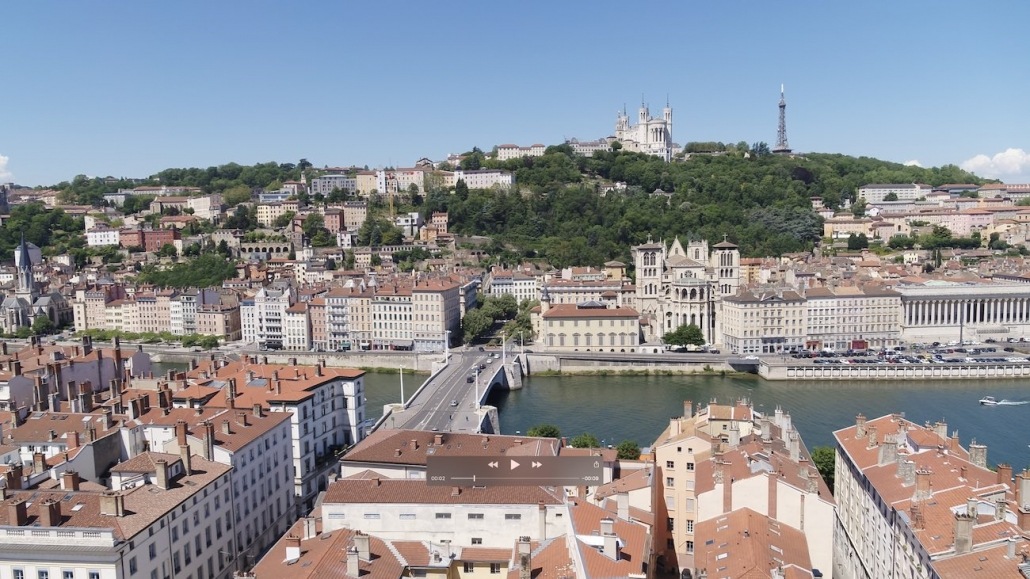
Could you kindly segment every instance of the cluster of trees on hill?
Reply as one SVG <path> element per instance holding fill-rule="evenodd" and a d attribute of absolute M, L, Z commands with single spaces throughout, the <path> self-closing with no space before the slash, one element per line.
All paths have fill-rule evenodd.
<path fill-rule="evenodd" d="M 648 237 L 669 239 L 676 236 L 721 240 L 724 235 L 742 247 L 744 255 L 774 255 L 810 249 L 822 235 L 822 220 L 811 210 L 813 197 L 820 197 L 825 206 L 838 207 L 845 200 L 853 200 L 858 186 L 873 182 L 919 182 L 937 185 L 949 182 L 982 182 L 974 176 L 954 166 L 929 169 L 841 155 L 812 154 L 795 158 L 756 153 L 754 147 L 743 152 L 743 145 L 721 145 L 727 154 L 716 156 L 696 156 L 684 162 L 665 163 L 660 158 L 621 151 L 594 154 L 591 158 L 576 156 L 567 145 L 549 147 L 543 157 L 498 161 L 471 153 L 478 166 L 514 171 L 519 189 L 506 192 L 468 190 L 459 186 L 453 194 L 431 190 L 421 208 L 426 216 L 435 211 L 448 211 L 451 230 L 468 235 L 493 235 L 503 245 L 502 263 L 540 256 L 559 267 L 577 264 L 600 265 L 609 259 L 629 260 L 629 246 L 645 242 Z M 603 192 L 600 182 L 625 182 L 627 190 Z"/>
<path fill-rule="evenodd" d="M 144 266 L 137 279 L 141 283 L 150 283 L 160 287 L 188 288 L 193 287 L 220 287 L 225 280 L 236 276 L 236 270 L 234 264 L 217 253 L 206 253 L 189 261 L 178 263 L 167 269 L 160 269 L 152 264 Z"/>
<path fill-rule="evenodd" d="M 43 203 L 30 203 L 13 207 L 9 218 L 0 229 L 0 254 L 6 259 L 12 258 L 14 250 L 18 245 L 23 234 L 28 241 L 43 249 L 58 246 L 66 249 L 83 246 L 85 242 L 82 238 L 84 227 L 83 219 L 70 216 L 60 209 L 49 210 Z"/>
<path fill-rule="evenodd" d="M 459 234 L 492 236 L 491 252 L 501 263 L 513 263 L 529 258 L 542 258 L 559 267 L 577 264 L 598 266 L 611 259 L 629 260 L 629 247 L 653 239 L 698 238 L 721 240 L 725 235 L 750 256 L 774 255 L 810 249 L 822 235 L 822 220 L 811 210 L 813 197 L 821 197 L 823 205 L 836 208 L 853 199 L 858 186 L 874 182 L 981 183 L 980 179 L 952 165 L 930 169 L 834 154 L 810 154 L 794 157 L 767 154 L 768 146 L 715 143 L 688 143 L 687 151 L 720 153 L 716 155 L 694 154 L 688 160 L 667 163 L 656 157 L 616 150 L 585 157 L 574 155 L 569 145 L 549 146 L 544 156 L 498 161 L 477 148 L 465 155 L 462 168 L 500 168 L 514 172 L 517 186 L 509 191 L 470 190 L 461 181 L 452 193 L 431 184 L 424 198 L 415 194 L 397 196 L 398 210 L 417 210 L 427 217 L 434 211 L 448 211 L 451 229 Z M 263 163 L 246 167 L 235 163 L 206 168 L 170 168 L 156 174 L 149 184 L 199 187 L 205 192 L 220 192 L 230 207 L 248 199 L 253 188 L 278 188 L 284 180 L 297 179 L 312 164 L 303 158 L 299 163 Z M 80 176 L 59 186 L 62 198 L 76 203 L 102 203 L 102 195 L 118 188 L 138 186 L 138 182 L 114 182 Z M 359 234 L 361 243 L 384 244 L 398 241 L 399 231 L 383 218 L 383 196 L 372 196 L 369 221 Z M 252 230 L 257 225 L 254 208 L 233 208 L 223 226 Z M 35 243 L 49 244 L 49 236 L 72 227 L 73 223 L 43 224 L 33 224 L 31 239 Z M 324 228 L 313 221 L 304 228 L 321 245 L 332 245 L 334 240 L 320 233 Z M 627 186 L 612 190 L 607 185 L 615 181 Z M 9 241 L 0 234 L 0 244 Z"/>
<path fill-rule="evenodd" d="M 103 196 L 118 190 L 144 186 L 175 186 L 198 187 L 205 193 L 228 193 L 230 201 L 234 200 L 233 193 L 238 196 L 241 192 L 248 198 L 253 188 L 279 189 L 283 181 L 299 179 L 302 171 L 312 165 L 305 159 L 301 159 L 297 164 L 268 162 L 248 166 L 232 163 L 204 168 L 168 168 L 145 180 L 113 180 L 109 178 L 90 178 L 84 175 L 78 175 L 71 181 L 57 184 L 53 188 L 60 191 L 59 202 L 99 206 L 104 203 Z"/>

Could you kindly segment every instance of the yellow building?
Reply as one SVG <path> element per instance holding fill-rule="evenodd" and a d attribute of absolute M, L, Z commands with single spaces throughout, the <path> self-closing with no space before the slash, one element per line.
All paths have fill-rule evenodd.
<path fill-rule="evenodd" d="M 635 352 L 640 343 L 640 330 L 639 313 L 634 309 L 626 307 L 609 307 L 599 302 L 592 301 L 575 304 L 560 304 L 551 306 L 550 299 L 545 290 L 541 298 L 540 315 L 535 317 L 534 329 L 538 340 L 551 350 L 576 351 Z"/>

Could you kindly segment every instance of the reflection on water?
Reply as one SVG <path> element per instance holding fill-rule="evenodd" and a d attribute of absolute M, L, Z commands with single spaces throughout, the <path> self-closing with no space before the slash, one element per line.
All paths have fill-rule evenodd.
<path fill-rule="evenodd" d="M 978 402 L 985 394 L 1015 402 L 1030 402 L 1030 390 L 1024 381 L 960 381 L 768 382 L 749 377 L 689 376 L 547 376 L 527 378 L 524 390 L 494 393 L 491 402 L 499 408 L 502 432 L 512 434 L 542 423 L 553 423 L 569 436 L 589 431 L 610 445 L 628 439 L 647 447 L 664 428 L 670 417 L 681 415 L 683 399 L 701 403 L 716 399 L 725 403 L 747 396 L 759 411 L 772 412 L 778 405 L 790 413 L 807 446 L 833 445 L 832 431 L 851 425 L 859 411 L 871 418 L 899 411 L 917 423 L 945 420 L 951 430 L 958 429 L 963 446 L 968 446 L 971 437 L 988 446 L 989 463 L 1009 462 L 1017 471 L 1030 465 L 1030 430 L 1023 426 L 1030 418 L 1030 405 L 981 406 Z M 400 399 L 397 375 L 369 374 L 366 379 L 369 417 L 380 417 L 383 404 Z"/>

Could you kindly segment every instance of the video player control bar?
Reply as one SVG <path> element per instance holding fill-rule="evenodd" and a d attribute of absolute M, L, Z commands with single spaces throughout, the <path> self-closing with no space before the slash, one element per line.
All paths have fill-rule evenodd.
<path fill-rule="evenodd" d="M 499 457 L 495 456 L 441 457 L 429 456 L 427 460 L 427 481 L 429 485 L 444 486 L 595 486 L 603 483 L 603 459 L 599 457 L 555 457 L 539 456 Z"/>

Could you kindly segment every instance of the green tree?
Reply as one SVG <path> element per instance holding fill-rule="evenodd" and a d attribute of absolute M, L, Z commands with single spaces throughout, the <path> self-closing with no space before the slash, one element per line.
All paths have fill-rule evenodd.
<path fill-rule="evenodd" d="M 44 315 L 38 315 L 34 320 L 31 327 L 31 333 L 35 335 L 45 335 L 51 333 L 54 327 L 50 319 Z"/>
<path fill-rule="evenodd" d="M 868 239 L 865 233 L 855 234 L 853 233 L 849 235 L 847 242 L 847 246 L 849 250 L 859 250 L 868 248 L 869 243 Z"/>
<path fill-rule="evenodd" d="M 867 208 L 867 201 L 863 198 L 852 204 L 851 209 L 852 214 L 856 217 L 860 217 L 864 216 Z"/>
<path fill-rule="evenodd" d="M 302 226 L 303 233 L 308 239 L 312 239 L 315 235 L 317 233 L 324 228 L 324 217 L 318 213 L 310 213 L 304 220 Z"/>
<path fill-rule="evenodd" d="M 160 248 L 156 254 L 160 257 L 177 257 L 178 253 L 175 246 L 170 243 L 164 243 Z"/>
<path fill-rule="evenodd" d="M 462 321 L 463 338 L 466 344 L 470 344 L 488 331 L 493 326 L 493 319 L 481 309 L 474 309 L 466 313 Z"/>
<path fill-rule="evenodd" d="M 325 269 L 329 271 L 332 271 L 337 269 L 337 265 L 335 260 L 331 258 L 329 258 L 325 260 Z"/>
<path fill-rule="evenodd" d="M 618 444 L 617 448 L 617 458 L 623 460 L 638 460 L 641 455 L 641 450 L 639 445 L 635 441 L 625 440 Z"/>
<path fill-rule="evenodd" d="M 680 326 L 672 332 L 666 333 L 663 337 L 663 341 L 668 344 L 683 346 L 688 345 L 703 346 L 706 342 L 703 332 L 700 327 L 695 324 L 685 324 Z"/>
<path fill-rule="evenodd" d="M 280 228 L 287 227 L 292 221 L 296 213 L 297 212 L 291 211 L 286 211 L 281 215 L 277 217 L 273 223 L 273 227 Z"/>
<path fill-rule="evenodd" d="M 572 438 L 569 442 L 569 446 L 576 448 L 599 448 L 601 445 L 597 437 L 589 433 L 583 433 Z"/>
<path fill-rule="evenodd" d="M 353 249 L 348 249 L 345 253 L 344 265 L 344 269 L 349 270 L 353 270 L 355 266 L 355 255 Z"/>
<path fill-rule="evenodd" d="M 237 185 L 224 191 L 222 195 L 223 203 L 230 208 L 251 200 L 252 194 L 250 187 L 243 185 Z"/>
<path fill-rule="evenodd" d="M 560 430 L 557 426 L 550 424 L 541 424 L 530 428 L 527 432 L 527 436 L 536 437 L 557 438 L 561 438 L 561 434 Z"/>
<path fill-rule="evenodd" d="M 336 245 L 336 240 L 326 229 L 322 228 L 315 233 L 310 242 L 312 247 L 332 247 Z"/>
<path fill-rule="evenodd" d="M 898 201 L 898 197 L 896 193 L 895 192 L 891 192 L 884 196 L 884 201 Z"/>
<path fill-rule="evenodd" d="M 833 493 L 835 479 L 835 451 L 832 447 L 824 446 L 816 446 L 811 453 L 812 460 L 823 479 Z"/>

